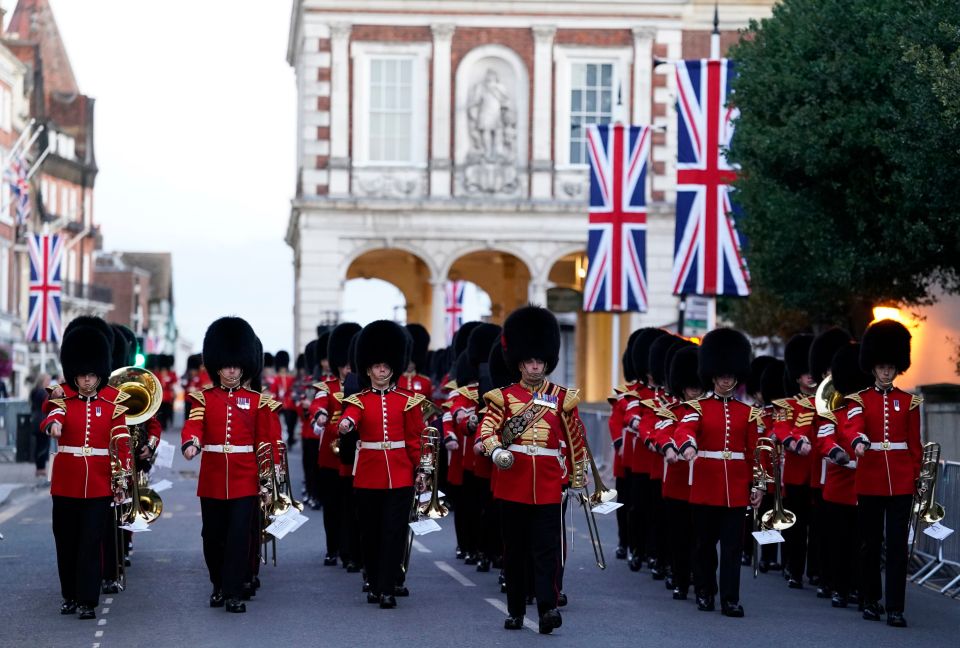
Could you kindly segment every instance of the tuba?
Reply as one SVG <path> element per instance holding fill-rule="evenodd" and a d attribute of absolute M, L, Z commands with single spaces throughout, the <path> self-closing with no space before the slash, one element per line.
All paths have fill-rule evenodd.
<path fill-rule="evenodd" d="M 784 454 L 782 443 L 774 437 L 760 437 L 757 441 L 754 453 L 753 491 L 769 491 L 767 484 L 772 485 L 774 502 L 772 508 L 760 515 L 755 508 L 753 512 L 753 521 L 754 531 L 763 531 L 770 530 L 783 531 L 793 526 L 796 522 L 796 515 L 790 511 L 784 508 L 782 496 L 783 480 L 782 475 L 782 462 Z M 764 453 L 769 454 L 772 474 L 767 473 L 761 462 Z M 755 547 L 753 563 L 755 578 L 759 570 L 759 547 Z"/>
<path fill-rule="evenodd" d="M 916 488 L 913 498 L 909 528 L 913 530 L 913 536 L 910 549 L 910 558 L 912 560 L 920 531 L 920 523 L 933 524 L 945 518 L 945 508 L 935 500 L 935 492 L 938 476 L 941 447 L 939 443 L 933 442 L 924 443 L 920 470 L 916 483 Z"/>
<path fill-rule="evenodd" d="M 825 418 L 830 418 L 828 415 L 842 406 L 844 396 L 834 387 L 832 377 L 828 375 L 818 386 L 815 396 L 815 406 L 817 414 Z"/>

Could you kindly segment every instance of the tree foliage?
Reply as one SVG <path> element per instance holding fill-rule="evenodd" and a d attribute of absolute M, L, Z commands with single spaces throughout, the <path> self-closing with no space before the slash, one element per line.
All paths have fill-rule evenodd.
<path fill-rule="evenodd" d="M 807 314 L 811 324 L 839 323 L 860 331 L 869 319 L 870 308 L 880 302 L 920 305 L 933 302 L 938 289 L 957 290 L 960 273 L 960 38 L 960 4 L 955 0 L 782 0 L 769 19 L 752 23 L 731 54 L 739 66 L 733 96 L 740 113 L 729 158 L 742 166 L 736 195 L 745 212 L 741 227 L 748 238 L 748 259 L 756 291 L 767 296 L 764 303 L 740 307 L 741 314 L 769 307 Z"/>

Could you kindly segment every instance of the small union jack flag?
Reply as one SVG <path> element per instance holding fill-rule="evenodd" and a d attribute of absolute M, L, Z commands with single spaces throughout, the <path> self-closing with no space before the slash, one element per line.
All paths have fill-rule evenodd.
<path fill-rule="evenodd" d="M 21 226 L 28 220 L 30 212 L 30 185 L 27 175 L 29 171 L 29 164 L 23 157 L 18 155 L 11 162 L 5 174 L 5 180 L 9 185 L 16 211 L 16 223 Z"/>
<path fill-rule="evenodd" d="M 34 342 L 56 342 L 60 340 L 61 332 L 61 309 L 63 238 L 58 235 L 42 235 L 30 234 L 27 238 L 30 263 L 29 312 L 27 327 L 27 340 Z"/>
<path fill-rule="evenodd" d="M 729 83 L 735 75 L 734 62 L 728 59 L 705 60 L 680 61 L 676 66 L 678 129 L 677 208 L 674 253 L 673 294 L 724 295 L 748 296 L 750 277 L 743 254 L 743 240 L 736 228 L 736 209 L 731 200 L 732 185 L 737 171 L 727 162 L 725 154 L 734 133 L 733 121 L 739 112 L 728 103 Z"/>
<path fill-rule="evenodd" d="M 647 214 L 646 209 L 646 180 L 650 143 L 650 127 L 605 124 L 589 126 L 587 133 L 587 145 L 590 167 L 590 202 L 587 274 L 584 285 L 584 311 L 647 311 L 646 253 Z"/>
<path fill-rule="evenodd" d="M 446 342 L 448 345 L 452 343 L 453 336 L 463 323 L 463 306 L 465 286 L 465 281 L 456 280 L 446 282 L 445 291 L 445 320 Z"/>

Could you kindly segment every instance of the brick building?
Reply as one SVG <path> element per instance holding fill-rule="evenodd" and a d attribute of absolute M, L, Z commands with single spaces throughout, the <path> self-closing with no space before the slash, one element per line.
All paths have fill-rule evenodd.
<path fill-rule="evenodd" d="M 525 302 L 548 304 L 566 324 L 566 349 L 575 348 L 560 368 L 562 379 L 586 388 L 588 399 L 600 399 L 610 389 L 612 342 L 638 325 L 675 326 L 678 305 L 670 290 L 675 204 L 676 121 L 672 66 L 654 66 L 654 60 L 709 57 L 714 2 L 702 0 L 520 0 L 508 3 L 423 0 L 345 4 L 326 0 L 296 0 L 291 17 L 287 58 L 296 73 L 298 94 L 296 191 L 286 237 L 294 251 L 296 340 L 302 347 L 319 321 L 339 317 L 345 281 L 356 277 L 379 278 L 395 284 L 406 297 L 408 320 L 421 322 L 434 332 L 434 346 L 442 345 L 445 283 L 450 279 L 471 280 L 490 295 L 494 322 Z M 655 126 L 649 182 L 647 247 L 649 311 L 642 315 L 583 314 L 576 311 L 585 271 L 588 184 L 585 124 L 618 121 Z M 767 16 L 772 2 L 765 0 L 719 1 L 723 48 L 734 42 L 749 19 Z"/>

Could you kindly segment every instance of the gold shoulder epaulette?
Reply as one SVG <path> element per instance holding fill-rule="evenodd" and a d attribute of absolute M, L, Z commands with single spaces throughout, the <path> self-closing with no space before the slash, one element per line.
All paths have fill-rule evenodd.
<path fill-rule="evenodd" d="M 118 404 L 127 400 L 132 397 L 129 393 L 117 390 L 117 394 L 113 402 L 114 404 Z"/>
<path fill-rule="evenodd" d="M 695 400 L 685 401 L 684 405 L 685 404 L 695 410 L 698 414 L 702 415 L 702 407 L 699 402 L 699 398 Z"/>
<path fill-rule="evenodd" d="M 193 398 L 198 401 L 200 405 L 205 406 L 205 398 L 202 390 L 198 391 L 190 392 L 189 396 Z"/>
<path fill-rule="evenodd" d="M 358 394 L 354 394 L 342 400 L 345 403 L 354 405 L 364 410 L 364 406 L 361 400 L 359 399 Z"/>
<path fill-rule="evenodd" d="M 762 411 L 758 408 L 751 406 L 749 415 L 748 422 L 762 422 Z"/>
<path fill-rule="evenodd" d="M 785 397 L 780 399 L 771 400 L 771 404 L 779 408 L 789 410 L 790 406 L 789 402 Z"/>
<path fill-rule="evenodd" d="M 66 408 L 65 401 L 63 398 L 59 398 L 55 399 L 50 399 L 50 402 L 58 407 L 64 409 Z"/>
<path fill-rule="evenodd" d="M 501 408 L 504 406 L 504 400 L 502 390 L 498 388 L 489 391 L 484 394 L 483 398 L 485 402 L 495 405 Z"/>
<path fill-rule="evenodd" d="M 659 407 L 655 399 L 645 399 L 640 401 L 640 404 L 650 409 L 655 410 Z"/>
<path fill-rule="evenodd" d="M 923 398 L 916 395 L 912 395 L 910 404 L 909 409 L 912 410 L 918 407 L 923 403 Z"/>
<path fill-rule="evenodd" d="M 452 390 L 456 390 L 458 388 L 457 384 L 455 380 L 450 380 L 449 382 L 444 385 L 444 389 Z"/>
<path fill-rule="evenodd" d="M 820 414 L 821 418 L 828 420 L 834 424 L 834 425 L 838 425 L 838 420 L 835 414 L 831 411 Z"/>
<path fill-rule="evenodd" d="M 469 399 L 475 402 L 478 401 L 479 396 L 478 391 L 478 387 L 475 385 L 466 385 L 468 386 L 459 387 L 456 392 Z"/>
<path fill-rule="evenodd" d="M 339 402 L 342 403 L 344 399 L 344 394 L 341 390 L 341 392 L 336 392 L 332 394 L 333 398 Z"/>
<path fill-rule="evenodd" d="M 848 394 L 845 398 L 852 401 L 858 403 L 862 407 L 864 404 L 861 393 L 866 390 L 862 390 L 859 392 Z"/>
<path fill-rule="evenodd" d="M 125 406 L 119 405 L 115 405 L 114 413 L 112 418 L 116 419 L 121 416 L 129 409 Z"/>
<path fill-rule="evenodd" d="M 805 409 L 814 410 L 816 409 L 814 404 L 809 396 L 805 396 L 805 397 L 797 399 L 797 404 Z"/>
<path fill-rule="evenodd" d="M 581 399 L 579 389 L 567 389 L 562 406 L 563 412 L 570 412 L 578 405 Z"/>
<path fill-rule="evenodd" d="M 660 408 L 655 411 L 658 417 L 675 421 L 679 420 L 677 416 L 671 409 L 667 408 Z"/>
<path fill-rule="evenodd" d="M 329 388 L 325 382 L 316 382 L 311 385 L 315 390 L 320 391 L 329 392 Z"/>
<path fill-rule="evenodd" d="M 425 396 L 422 394 L 416 394 L 407 396 L 408 399 L 403 411 L 408 411 L 418 405 L 425 400 Z"/>

